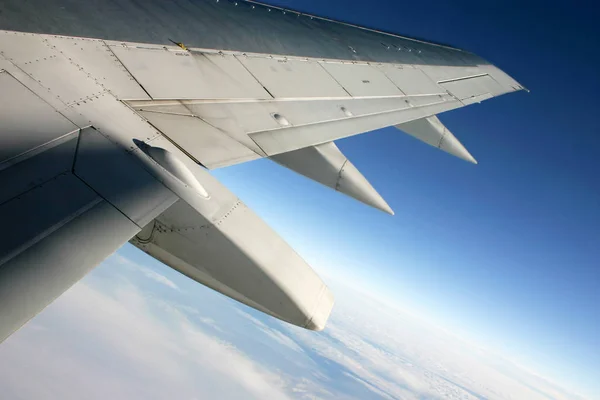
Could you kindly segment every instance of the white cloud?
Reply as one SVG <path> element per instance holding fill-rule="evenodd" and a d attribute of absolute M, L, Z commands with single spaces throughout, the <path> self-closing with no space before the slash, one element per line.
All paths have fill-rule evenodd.
<path fill-rule="evenodd" d="M 224 331 L 219 327 L 217 323 L 214 319 L 206 317 L 202 317 L 198 319 L 200 320 L 199 321 L 217 331 L 222 332 Z"/>
<path fill-rule="evenodd" d="M 222 296 L 198 285 L 197 291 L 164 291 L 166 298 L 155 298 L 143 287 L 150 287 L 145 279 L 127 280 L 114 267 L 110 279 L 89 279 L 75 286 L 23 329 L 0 346 L 0 386 L 3 390 L 2 398 L 36 400 L 55 399 L 192 399 L 197 398 L 242 399 L 354 399 L 364 397 L 390 399 L 526 399 L 530 400 L 575 398 L 540 378 L 417 318 L 351 290 L 336 287 L 337 304 L 325 332 L 316 333 L 270 319 L 258 320 L 243 306 L 224 300 Z M 183 276 L 170 285 L 145 273 L 145 269 L 167 279 L 161 274 L 118 255 L 111 258 L 112 264 L 124 265 L 172 288 L 186 287 Z"/>
<path fill-rule="evenodd" d="M 158 273 L 147 268 L 140 268 L 140 271 L 148 278 L 164 285 L 171 288 L 176 290 L 180 290 L 178 286 L 174 282 L 162 275 Z"/>
<path fill-rule="evenodd" d="M 0 385 L 5 393 L 15 394 L 11 398 L 44 399 L 104 399 L 213 398 L 228 399 L 251 398 L 287 399 L 280 380 L 275 374 L 249 359 L 233 345 L 205 333 L 182 313 L 175 308 L 160 317 L 154 310 L 166 311 L 165 307 L 157 307 L 135 286 L 121 285 L 111 294 L 104 293 L 84 283 L 80 283 L 70 290 L 47 310 L 36 322 L 36 326 L 43 326 L 45 330 L 24 328 L 24 331 L 8 339 L 0 348 Z"/>
<path fill-rule="evenodd" d="M 346 372 L 342 373 L 349 378 L 354 380 L 358 382 L 366 387 L 370 390 L 377 394 L 381 397 L 385 399 L 395 400 L 394 399 L 394 398 L 390 396 L 386 393 L 380 390 L 376 387 L 369 383 L 353 375 Z"/>
<path fill-rule="evenodd" d="M 363 385 L 378 397 L 412 399 L 422 398 L 501 399 L 519 398 L 531 400 L 575 398 L 538 379 L 533 375 L 444 331 L 409 315 L 347 289 L 336 288 L 337 304 L 324 334 L 319 335 L 293 328 L 289 328 L 295 338 L 324 358 L 340 365 L 345 376 Z M 502 370 L 498 369 L 499 364 L 503 366 Z"/>
<path fill-rule="evenodd" d="M 288 348 L 294 351 L 303 352 L 302 348 L 296 343 L 293 339 L 277 330 L 268 328 L 267 329 L 263 329 L 263 331 L 269 338 L 273 340 L 279 344 Z"/>
<path fill-rule="evenodd" d="M 236 313 L 242 317 L 250 321 L 258 327 L 264 329 L 268 329 L 268 327 L 262 322 L 253 316 L 246 312 L 240 309 L 235 309 Z"/>
<path fill-rule="evenodd" d="M 147 278 L 164 285 L 172 289 L 176 290 L 180 290 L 179 286 L 169 279 L 160 273 L 156 272 L 151 269 L 141 265 L 134 261 L 117 253 L 114 253 L 109 260 L 132 269 L 136 270 L 141 273 Z"/>
<path fill-rule="evenodd" d="M 289 336 L 276 329 L 269 327 L 265 324 L 259 320 L 248 313 L 239 309 L 236 309 L 237 314 L 250 321 L 271 340 L 294 351 L 303 352 L 302 348 Z"/>

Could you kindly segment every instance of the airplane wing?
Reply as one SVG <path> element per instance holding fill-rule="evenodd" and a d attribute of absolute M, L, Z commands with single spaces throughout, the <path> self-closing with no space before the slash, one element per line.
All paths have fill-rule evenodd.
<path fill-rule="evenodd" d="M 63 0 L 24 2 L 9 0 L 0 19 L 0 113 L 0 216 L 10 229 L 4 231 L 0 247 L 0 341 L 7 337 L 128 240 L 144 251 L 191 278 L 241 302 L 290 323 L 310 329 L 322 330 L 333 305 L 333 297 L 323 282 L 293 249 L 206 170 L 266 157 L 320 183 L 388 213 L 393 211 L 333 141 L 392 125 L 415 137 L 470 162 L 475 160 L 435 115 L 524 88 L 501 70 L 469 52 L 251 2 L 216 1 L 175 2 L 118 0 L 119 8 L 74 5 Z"/>

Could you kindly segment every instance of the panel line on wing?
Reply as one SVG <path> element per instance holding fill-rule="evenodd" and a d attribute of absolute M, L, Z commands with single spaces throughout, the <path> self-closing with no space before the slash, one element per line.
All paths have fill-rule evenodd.
<path fill-rule="evenodd" d="M 147 90 L 131 72 L 123 62 L 116 54 L 106 41 L 102 41 L 103 44 L 121 65 L 123 68 L 129 75 L 140 87 L 146 94 L 151 100 L 153 98 Z"/>
<path fill-rule="evenodd" d="M 385 78 L 394 86 L 404 95 L 407 96 L 407 94 L 397 83 L 393 81 L 389 75 L 383 70 L 381 70 L 382 73 Z M 435 95 L 434 93 L 433 95 Z"/>
<path fill-rule="evenodd" d="M 234 59 L 240 64 L 241 64 L 244 69 L 254 78 L 259 85 L 261 85 L 264 90 L 274 99 L 275 97 L 255 75 L 248 68 L 244 63 L 239 60 L 239 56 L 238 55 L 234 55 Z"/>
<path fill-rule="evenodd" d="M 441 95 L 448 95 L 448 92 L 439 92 L 441 93 L 401 95 L 386 95 L 364 96 L 345 96 L 341 97 L 333 96 L 303 97 L 282 97 L 270 99 L 244 98 L 237 98 L 217 99 L 213 98 L 199 99 L 181 99 L 177 98 L 165 99 L 142 100 L 138 99 L 134 100 L 122 100 L 133 106 L 141 106 L 149 104 L 158 105 L 163 105 L 192 104 L 215 104 L 244 103 L 297 102 L 332 101 L 363 100 L 394 99 L 429 97 L 438 97 Z"/>
<path fill-rule="evenodd" d="M 253 149 L 249 147 L 244 143 L 239 140 L 235 137 L 227 132 L 227 131 L 216 126 L 209 121 L 194 113 L 194 111 L 184 102 L 180 102 L 191 114 L 195 118 L 205 123 L 227 137 L 241 145 L 247 148 L 254 153 L 259 157 L 263 157 L 267 154 L 263 151 L 261 155 Z"/>
<path fill-rule="evenodd" d="M 318 62 L 317 64 L 337 83 L 350 97 L 354 97 L 339 81 L 336 77 L 335 77 L 325 68 L 324 63 L 320 63 Z"/>
<path fill-rule="evenodd" d="M 146 113 L 151 113 L 162 114 L 178 116 L 187 117 L 197 117 L 197 116 L 193 114 L 179 113 L 167 111 L 156 110 L 140 108 L 136 108 L 136 111 L 142 111 Z M 134 105 L 130 104 L 131 105 L 135 107 Z"/>
<path fill-rule="evenodd" d="M 79 128 L 74 130 L 40 145 L 15 156 L 9 159 L 5 160 L 0 163 L 0 172 L 12 166 L 28 159 L 42 152 L 46 151 L 67 141 L 73 136 L 75 136 L 80 132 Z"/>
<path fill-rule="evenodd" d="M 150 124 L 187 155 L 196 162 L 207 168 L 213 168 L 247 161 L 266 156 L 259 147 L 249 138 L 245 135 L 236 137 L 226 130 L 219 127 L 198 115 L 180 102 L 171 102 L 168 110 L 154 110 L 150 107 L 135 107 L 136 111 Z M 191 113 L 176 112 L 176 110 L 185 110 Z M 240 139 L 246 138 L 246 144 Z"/>
<path fill-rule="evenodd" d="M 448 79 L 436 81 L 440 84 L 464 80 L 481 77 L 485 76 L 489 76 L 489 74 L 485 73 L 480 73 L 482 74 L 477 74 Z"/>

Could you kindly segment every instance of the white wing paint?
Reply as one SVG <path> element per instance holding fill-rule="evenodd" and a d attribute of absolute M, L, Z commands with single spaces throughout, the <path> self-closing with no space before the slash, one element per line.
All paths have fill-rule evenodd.
<path fill-rule="evenodd" d="M 464 146 L 458 140 L 442 123 L 436 115 L 396 125 L 397 128 L 414 137 L 430 145 L 440 149 L 448 153 L 471 163 L 477 164 L 477 162 Z"/>
<path fill-rule="evenodd" d="M 355 199 L 394 216 L 393 211 L 385 201 L 358 170 L 344 155 L 332 141 L 321 145 L 312 146 L 297 150 L 272 156 L 270 158 L 280 164 L 298 173 Z"/>
<path fill-rule="evenodd" d="M 361 45 L 350 46 L 347 59 L 341 58 L 338 44 L 328 44 L 337 56 L 330 58 L 213 49 L 8 31 L 0 31 L 0 216 L 10 229 L 0 242 L 0 341 L 7 337 L 127 240 L 185 275 L 243 303 L 295 325 L 316 330 L 323 329 L 333 305 L 333 295 L 306 262 L 267 225 L 205 170 L 265 157 L 329 187 L 391 214 L 391 208 L 332 141 L 392 125 L 419 139 L 470 162 L 475 160 L 434 115 L 523 88 L 512 78 L 488 63 L 461 62 L 462 58 L 477 59 L 458 50 L 360 29 L 358 35 L 378 35 L 388 40 L 401 40 L 404 45 L 385 46 L 403 57 L 387 56 L 377 62 L 360 59 Z M 335 29 L 357 30 L 345 24 Z"/>

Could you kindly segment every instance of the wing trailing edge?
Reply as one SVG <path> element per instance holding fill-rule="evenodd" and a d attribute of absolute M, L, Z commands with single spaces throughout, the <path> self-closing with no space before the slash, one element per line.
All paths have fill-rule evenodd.
<path fill-rule="evenodd" d="M 326 143 L 272 156 L 270 158 L 279 164 L 296 172 L 308 178 L 349 196 L 363 203 L 392 215 L 393 211 L 387 203 L 360 172 L 345 156 L 333 142 Z"/>
<path fill-rule="evenodd" d="M 430 145 L 438 148 L 448 153 L 471 163 L 477 164 L 476 160 L 451 132 L 442 123 L 435 115 L 425 118 L 419 119 L 396 125 L 396 128 Z"/>

